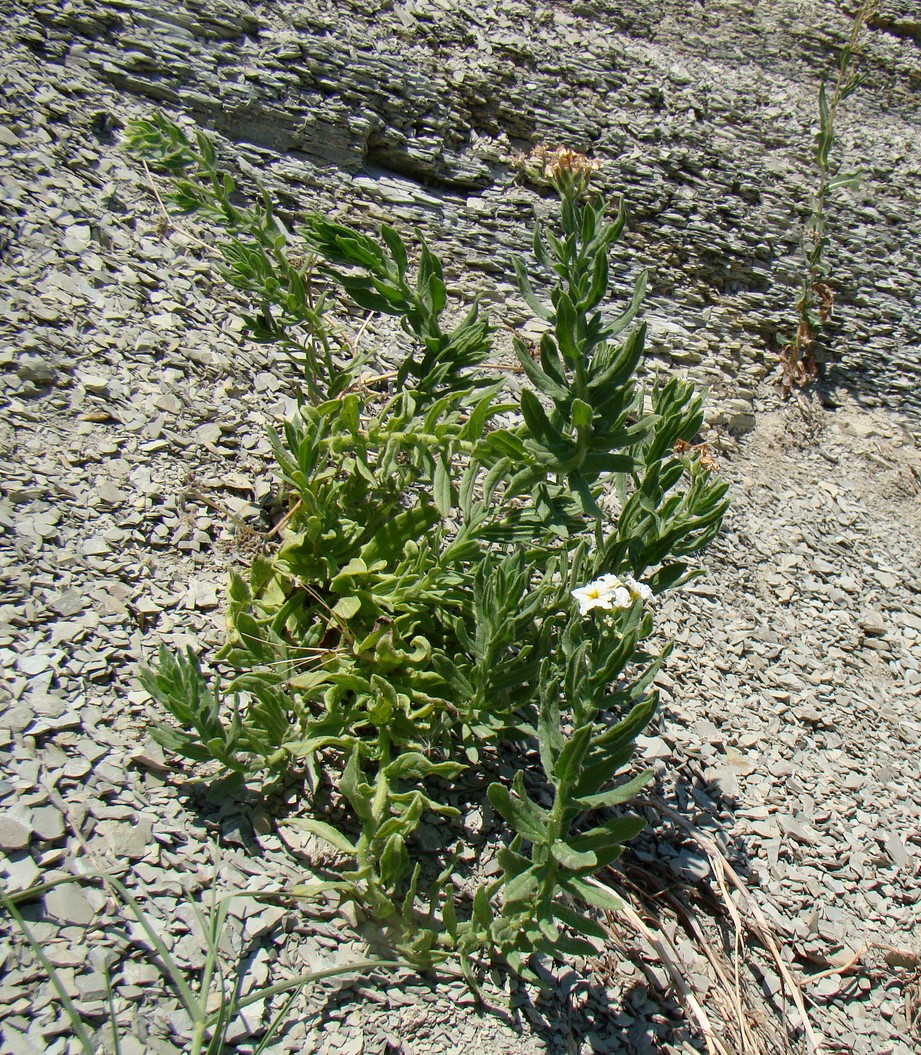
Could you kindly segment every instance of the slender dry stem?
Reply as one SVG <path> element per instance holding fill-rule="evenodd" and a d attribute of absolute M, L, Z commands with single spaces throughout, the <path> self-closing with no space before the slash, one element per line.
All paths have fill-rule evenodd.
<path fill-rule="evenodd" d="M 820 1048 L 820 1043 L 810 1021 L 800 986 L 791 973 L 774 938 L 773 929 L 745 883 L 732 867 L 714 840 L 661 800 L 654 797 L 646 797 L 636 803 L 654 809 L 680 827 L 697 843 L 707 856 L 722 899 L 739 934 L 749 929 L 767 949 L 797 1011 L 802 1029 L 810 1051 L 816 1054 Z M 730 883 L 739 893 L 751 919 L 744 922 L 728 889 Z"/>

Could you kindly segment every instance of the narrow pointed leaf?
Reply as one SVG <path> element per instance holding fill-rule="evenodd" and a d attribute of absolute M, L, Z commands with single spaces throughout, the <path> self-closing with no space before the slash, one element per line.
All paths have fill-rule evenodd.
<path fill-rule="evenodd" d="M 489 800 L 493 807 L 510 824 L 514 831 L 533 843 L 542 844 L 546 838 L 546 818 L 543 811 L 529 800 L 524 800 L 512 795 L 504 785 L 494 783 L 489 786 L 487 793 Z"/>
<path fill-rule="evenodd" d="M 561 880 L 561 885 L 589 905 L 604 911 L 619 912 L 623 906 L 621 901 L 611 889 L 599 881 L 591 878 L 570 878 Z"/>
<path fill-rule="evenodd" d="M 523 263 L 519 257 L 513 256 L 513 264 L 518 280 L 518 286 L 523 298 L 537 317 L 549 322 L 553 317 L 552 311 L 542 304 L 535 294 L 532 287 Z"/>
<path fill-rule="evenodd" d="M 558 782 L 561 787 L 569 784 L 578 773 L 590 745 L 594 728 L 591 723 L 578 728 L 565 743 L 560 753 L 554 772 Z"/>
<path fill-rule="evenodd" d="M 536 363 L 528 353 L 526 346 L 516 337 L 513 344 L 517 359 L 531 382 L 542 393 L 555 400 L 565 400 L 569 394 L 568 388 L 556 380 Z"/>

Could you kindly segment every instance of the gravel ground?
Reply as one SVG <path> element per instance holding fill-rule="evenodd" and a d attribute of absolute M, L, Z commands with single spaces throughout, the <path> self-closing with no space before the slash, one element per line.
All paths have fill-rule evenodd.
<path fill-rule="evenodd" d="M 0 750 L 0 862 L 7 890 L 98 868 L 119 876 L 138 897 L 176 961 L 192 973 L 203 964 L 203 936 L 191 902 L 219 893 L 274 890 L 302 879 L 316 847 L 279 832 L 257 796 L 211 797 L 201 775 L 164 757 L 145 735 L 151 707 L 134 674 L 161 641 L 211 648 L 221 640 L 223 578 L 250 553 L 271 478 L 263 426 L 286 410 L 291 370 L 265 349 L 239 347 L 232 300 L 214 281 L 201 229 L 165 230 L 143 172 L 119 155 L 99 113 L 130 115 L 132 105 L 78 72 L 48 73 L 24 60 L 0 70 L 8 110 L 0 119 L 0 334 L 2 491 L 0 495 Z M 763 386 L 754 430 L 742 440 L 710 435 L 735 498 L 725 531 L 708 556 L 709 575 L 663 607 L 659 627 L 679 644 L 661 680 L 666 705 L 641 746 L 660 771 L 658 794 L 717 841 L 742 873 L 797 975 L 834 968 L 871 946 L 849 972 L 827 975 L 806 990 L 814 1029 L 831 1050 L 900 1055 L 917 1050 L 921 844 L 921 578 L 921 454 L 907 423 L 839 396 L 834 407 L 807 400 L 780 406 Z M 544 989 L 486 980 L 492 1011 L 480 1012 L 462 983 L 379 974 L 363 981 L 331 981 L 303 991 L 275 1050 L 353 1055 L 432 1055 L 463 1050 L 503 1053 L 679 1052 L 701 1043 L 687 1018 L 658 989 L 649 957 L 626 932 L 598 962 L 549 970 Z M 33 932 L 91 1024 L 103 1022 L 104 965 L 111 965 L 124 1054 L 182 1052 L 190 1023 L 106 889 L 60 886 L 25 909 Z M 280 907 L 248 897 L 235 902 L 221 945 L 228 961 L 246 964 L 246 987 L 365 956 L 370 934 L 341 914 Z M 0 1033 L 3 1052 L 80 1051 L 55 994 L 29 949 L 11 935 L 0 949 Z M 660 820 L 626 857 L 621 876 L 655 874 L 687 900 L 715 887 L 693 842 Z M 754 943 L 742 956 L 761 1015 L 777 1023 L 786 1014 L 780 980 Z M 269 1010 L 256 1003 L 232 1028 L 236 1051 L 252 1051 Z M 700 991 L 719 988 L 698 948 L 688 951 Z M 725 906 L 709 899 L 708 934 L 726 926 Z"/>

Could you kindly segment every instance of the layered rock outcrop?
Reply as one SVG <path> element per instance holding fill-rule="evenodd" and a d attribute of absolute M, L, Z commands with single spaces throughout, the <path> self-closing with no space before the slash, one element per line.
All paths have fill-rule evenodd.
<path fill-rule="evenodd" d="M 527 317 L 511 282 L 511 254 L 519 249 L 540 198 L 514 183 L 508 157 L 538 142 L 565 143 L 604 159 L 606 186 L 629 202 L 630 224 L 615 267 L 627 289 L 641 266 L 652 272 L 647 309 L 654 361 L 688 370 L 712 388 L 715 419 L 739 431 L 751 425 L 754 384 L 775 367 L 778 351 L 791 331 L 801 266 L 800 235 L 815 174 L 813 157 L 818 85 L 830 73 L 850 29 L 849 6 L 815 0 L 686 2 L 682 0 L 462 3 L 451 0 L 312 0 L 262 5 L 232 0 L 79 0 L 69 4 L 41 3 L 14 14 L 16 35 L 43 61 L 86 71 L 122 92 L 188 116 L 234 141 L 243 171 L 266 182 L 291 210 L 319 206 L 362 224 L 384 217 L 406 231 L 417 227 L 439 247 L 463 295 L 485 292 L 502 324 L 514 325 Z M 866 398 L 921 416 L 921 257 L 921 27 L 911 0 L 887 0 L 867 33 L 860 64 L 870 78 L 841 108 L 834 156 L 865 172 L 861 189 L 845 193 L 833 206 L 829 260 L 838 303 L 827 343 L 833 378 Z"/>

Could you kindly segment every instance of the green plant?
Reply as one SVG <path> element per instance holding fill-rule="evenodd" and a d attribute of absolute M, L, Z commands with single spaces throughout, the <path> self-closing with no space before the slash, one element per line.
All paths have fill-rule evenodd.
<path fill-rule="evenodd" d="M 702 423 L 702 400 L 690 384 L 675 378 L 646 392 L 637 380 L 646 329 L 630 328 L 644 295 L 645 275 L 640 276 L 624 310 L 612 318 L 607 310 L 609 250 L 625 226 L 623 206 L 613 216 L 588 186 L 597 164 L 563 148 L 531 154 L 523 168 L 555 188 L 561 201 L 558 232 L 537 225 L 532 246 L 549 284 L 542 299 L 519 260 L 515 265 L 522 295 L 547 327 L 535 355 L 519 340 L 516 355 L 531 384 L 514 404 L 500 400 L 501 386 L 484 372 L 492 330 L 475 306 L 452 327 L 443 267 L 421 239 L 416 264 L 399 234 L 385 225 L 378 240 L 322 217 L 306 216 L 297 234 L 321 274 L 365 308 L 397 316 L 409 347 L 386 391 L 363 382 L 360 363 L 336 357 L 311 378 L 300 409 L 271 440 L 289 506 L 280 547 L 231 580 L 228 606 L 229 638 L 218 658 L 229 674 L 207 679 L 195 655 L 162 654 L 141 680 L 179 725 L 156 724 L 161 744 L 196 761 L 215 760 L 242 779 L 278 780 L 300 772 L 308 789 L 332 791 L 347 814 L 344 823 L 314 810 L 289 822 L 325 839 L 353 863 L 324 884 L 375 916 L 400 954 L 423 968 L 457 954 L 469 976 L 472 958 L 501 955 L 520 970 L 526 953 L 588 953 L 605 932 L 584 908 L 612 909 L 619 902 L 598 877 L 642 824 L 636 816 L 611 814 L 649 778 L 648 771 L 622 782 L 637 737 L 656 711 L 654 677 L 665 657 L 646 654 L 654 597 L 697 575 L 686 560 L 714 538 L 726 508 L 725 485 L 691 443 Z M 212 146 L 160 117 L 128 127 L 128 146 L 180 177 L 171 198 L 180 209 L 200 208 L 229 227 L 230 239 L 219 246 L 236 284 L 254 297 L 249 326 L 260 339 L 298 348 L 327 346 L 329 328 L 324 315 L 289 293 L 284 326 L 264 324 L 291 274 L 294 236 L 282 231 L 266 198 L 245 213 L 226 202 L 232 183 L 216 171 Z M 466 898 L 456 893 L 457 857 L 447 848 L 438 873 L 425 875 L 414 837 L 424 816 L 450 822 L 482 772 L 490 775 L 488 802 L 508 827 L 498 876 Z M 502 759 L 516 761 L 511 781 L 500 779 Z"/>
<path fill-rule="evenodd" d="M 145 939 L 138 943 L 161 972 L 163 979 L 177 997 L 193 1024 L 186 1048 L 188 1055 L 220 1055 L 227 1050 L 228 1031 L 240 1012 L 252 1004 L 287 993 L 288 997 L 273 1017 L 254 1048 L 254 1055 L 264 1052 L 286 1020 L 289 1009 L 298 992 L 309 983 L 342 974 L 403 967 L 398 961 L 372 959 L 301 974 L 242 996 L 242 964 L 233 981 L 225 977 L 219 948 L 230 905 L 237 898 L 245 896 L 267 899 L 273 896 L 264 892 L 240 892 L 214 900 L 206 910 L 195 900 L 190 901 L 205 937 L 205 960 L 197 985 L 189 981 L 159 935 L 154 921 L 120 880 L 106 873 L 89 873 L 76 877 L 67 877 L 13 892 L 0 890 L 0 904 L 21 932 L 49 979 L 73 1028 L 73 1035 L 86 1055 L 97 1055 L 102 1038 L 91 1031 L 71 997 L 58 971 L 48 958 L 19 909 L 20 904 L 37 900 L 56 887 L 65 884 L 101 883 L 137 923 Z M 113 982 L 106 964 L 105 984 L 113 1051 L 118 1055 L 121 1049 Z"/>
<path fill-rule="evenodd" d="M 795 307 L 798 317 L 796 333 L 781 353 L 784 391 L 789 394 L 794 387 L 802 387 L 819 377 L 819 364 L 815 350 L 816 341 L 831 316 L 835 293 L 827 280 L 831 272 L 824 255 L 830 243 L 828 208 L 832 196 L 841 189 L 860 187 L 860 172 L 845 172 L 831 160 L 831 151 L 835 141 L 835 121 L 840 103 L 853 93 L 866 79 L 867 74 L 858 74 L 852 69 L 862 31 L 876 12 L 878 0 L 862 0 L 854 14 L 849 37 L 838 58 L 838 67 L 830 95 L 824 81 L 819 90 L 819 131 L 817 136 L 815 158 L 818 171 L 818 182 L 809 199 L 809 215 L 805 224 L 803 240 L 804 272 L 800 296 Z"/>

